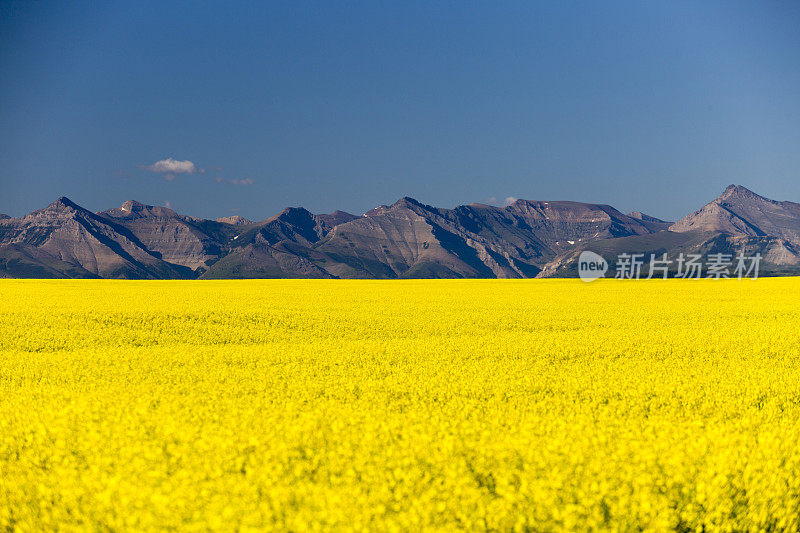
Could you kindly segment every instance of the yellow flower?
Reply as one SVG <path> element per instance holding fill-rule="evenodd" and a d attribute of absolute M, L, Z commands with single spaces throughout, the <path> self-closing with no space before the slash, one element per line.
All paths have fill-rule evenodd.
<path fill-rule="evenodd" d="M 15 530 L 379 530 L 615 530 L 799 531 L 800 517 L 800 343 L 795 332 L 800 319 L 800 279 L 642 282 L 553 280 L 430 280 L 408 281 L 285 280 L 178 282 L 0 280 L 0 529 Z"/>

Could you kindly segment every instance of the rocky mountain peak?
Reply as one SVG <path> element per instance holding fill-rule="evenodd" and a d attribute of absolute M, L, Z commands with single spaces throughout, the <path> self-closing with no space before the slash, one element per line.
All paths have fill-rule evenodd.
<path fill-rule="evenodd" d="M 318 219 L 331 228 L 336 226 L 350 221 L 359 218 L 358 216 L 339 210 L 332 212 L 334 213 L 317 215 Z"/>
<path fill-rule="evenodd" d="M 698 230 L 709 232 L 715 232 L 738 236 L 769 236 L 781 238 L 795 245 L 800 245 L 800 205 L 792 202 L 779 202 L 761 196 L 740 185 L 729 185 L 721 196 L 677 222 L 668 229 L 674 232 L 684 232 Z"/>
<path fill-rule="evenodd" d="M 250 220 L 238 215 L 234 215 L 228 216 L 218 218 L 214 221 L 233 225 L 249 225 L 254 223 Z"/>
<path fill-rule="evenodd" d="M 767 199 L 740 185 L 731 184 L 726 188 L 718 199 L 719 200 L 723 201 L 731 199 L 750 200 L 765 200 Z"/>
<path fill-rule="evenodd" d="M 32 212 L 24 218 L 32 217 L 38 219 L 43 218 L 47 219 L 54 218 L 68 218 L 77 216 L 79 214 L 91 215 L 92 214 L 66 197 L 62 196 L 44 208 Z"/>
<path fill-rule="evenodd" d="M 555 220 L 560 219 L 571 219 L 583 217 L 589 217 L 607 220 L 611 219 L 610 212 L 617 216 L 625 216 L 609 206 L 597 204 L 590 204 L 568 201 L 534 201 L 519 199 L 514 202 L 505 208 L 505 210 L 538 218 L 543 218 Z"/>
<path fill-rule="evenodd" d="M 132 212 L 135 211 L 139 211 L 146 207 L 145 205 L 137 201 L 133 200 L 130 200 L 123 203 L 120 209 L 124 211 L 128 211 Z"/>
<path fill-rule="evenodd" d="M 399 199 L 391 205 L 380 205 L 364 213 L 364 216 L 369 217 L 382 215 L 397 209 L 406 209 L 425 208 L 426 206 L 413 198 L 407 196 Z"/>
<path fill-rule="evenodd" d="M 554 204 L 559 207 L 562 202 L 538 201 L 532 201 L 524 199 L 518 199 L 504 207 L 505 210 L 523 212 L 529 212 L 535 210 L 550 209 Z"/>
<path fill-rule="evenodd" d="M 70 210 L 75 211 L 84 209 L 82 208 L 65 196 L 62 196 L 50 204 L 45 208 L 45 211 L 52 212 L 58 212 L 66 210 Z"/>
<path fill-rule="evenodd" d="M 147 205 L 134 200 L 130 200 L 123 203 L 119 209 L 113 209 L 104 213 L 115 218 L 146 218 L 150 217 L 157 218 L 172 218 L 181 216 L 167 207 Z"/>
<path fill-rule="evenodd" d="M 630 217 L 642 221 L 661 223 L 666 223 L 666 221 L 657 218 L 646 214 L 639 211 L 635 211 L 627 214 Z"/>
<path fill-rule="evenodd" d="M 385 211 L 388 207 L 387 205 L 383 204 L 382 204 L 365 212 L 362 216 L 367 217 L 375 216 L 376 215 L 380 214 Z"/>
<path fill-rule="evenodd" d="M 424 205 L 415 199 L 407 196 L 405 196 L 396 201 L 391 207 L 403 207 L 408 208 L 421 207 L 425 207 Z"/>
<path fill-rule="evenodd" d="M 178 214 L 170 209 L 130 200 L 115 208 L 95 215 L 64 197 L 25 217 L 0 220 L 0 278 L 3 270 L 2 256 L 18 258 L 22 246 L 27 266 L 41 273 L 58 257 L 58 269 L 51 275 L 117 277 L 380 277 L 534 277 L 548 264 L 586 245 L 607 245 L 610 250 L 627 250 L 641 245 L 648 251 L 686 246 L 701 247 L 710 239 L 722 239 L 731 250 L 757 245 L 787 265 L 785 256 L 800 265 L 800 204 L 766 199 L 741 186 L 732 185 L 710 203 L 673 225 L 638 211 L 625 215 L 608 205 L 565 201 L 539 201 L 517 200 L 505 207 L 476 204 L 448 209 L 426 205 L 408 196 L 374 209 L 362 217 L 339 211 L 328 214 L 313 214 L 303 207 L 289 207 L 269 219 L 256 223 L 235 215 L 211 221 Z"/>
<path fill-rule="evenodd" d="M 275 217 L 272 218 L 275 220 L 282 220 L 294 222 L 302 221 L 313 219 L 313 213 L 302 207 L 286 207 Z"/>

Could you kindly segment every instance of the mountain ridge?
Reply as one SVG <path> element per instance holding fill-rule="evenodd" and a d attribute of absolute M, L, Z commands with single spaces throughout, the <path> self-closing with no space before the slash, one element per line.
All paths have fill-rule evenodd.
<path fill-rule="evenodd" d="M 42 268 L 46 258 L 49 263 L 63 262 L 96 276 L 108 278 L 133 278 L 168 279 L 185 277 L 186 273 L 178 266 L 165 262 L 145 248 L 138 238 L 125 228 L 91 212 L 62 196 L 44 208 L 34 211 L 22 218 L 0 219 L 0 255 L 3 259 L 6 273 L 10 272 L 9 266 L 9 254 L 15 252 L 16 268 L 24 270 L 27 263 L 34 268 Z"/>
<path fill-rule="evenodd" d="M 504 207 L 475 203 L 448 209 L 427 205 L 406 195 L 390 205 L 380 205 L 359 216 L 337 210 L 328 214 L 315 214 L 301 207 L 289 207 L 257 223 L 236 215 L 210 220 L 180 214 L 169 208 L 128 200 L 118 207 L 93 214 L 65 196 L 20 218 L 0 217 L 0 277 L 93 277 L 139 279 L 214 279 L 280 277 L 353 278 L 477 277 L 522 278 L 570 275 L 577 252 L 591 248 L 611 252 L 629 249 L 665 252 L 678 249 L 711 252 L 715 250 L 757 250 L 781 269 L 800 268 L 800 204 L 767 199 L 740 185 L 730 185 L 717 198 L 674 223 L 635 211 L 625 215 L 610 205 L 565 201 L 538 201 L 519 199 Z"/>
<path fill-rule="evenodd" d="M 683 232 L 692 230 L 715 231 L 736 235 L 763 236 L 769 235 L 782 238 L 796 245 L 800 245 L 800 204 L 793 202 L 772 200 L 759 195 L 740 185 L 729 185 L 719 197 L 678 221 L 670 227 L 670 231 Z"/>

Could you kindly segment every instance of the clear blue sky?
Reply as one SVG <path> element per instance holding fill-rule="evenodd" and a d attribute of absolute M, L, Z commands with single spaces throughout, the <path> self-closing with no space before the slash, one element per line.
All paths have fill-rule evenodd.
<path fill-rule="evenodd" d="M 800 200 L 800 2 L 386 2 L 94 2 L 40 3 L 0 0 L 0 211 L 17 217 L 64 195 L 95 211 L 133 199 L 208 218 L 236 213 L 261 220 L 290 205 L 302 205 L 317 213 L 340 209 L 358 213 L 406 195 L 443 207 L 510 197 L 547 200 L 565 199 L 609 203 L 624 211 L 641 210 L 663 218 L 677 218 L 717 196 L 728 183 L 740 183 L 772 198 Z M 168 158 L 194 163 L 194 173 L 168 174 L 151 165 Z"/>

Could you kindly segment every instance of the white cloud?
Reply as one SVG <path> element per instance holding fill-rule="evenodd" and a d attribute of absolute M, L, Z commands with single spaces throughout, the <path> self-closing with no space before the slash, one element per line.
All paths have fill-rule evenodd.
<path fill-rule="evenodd" d="M 225 183 L 237 186 L 248 186 L 254 184 L 255 180 L 249 178 L 241 179 L 227 179 L 220 177 L 216 177 L 215 180 L 218 183 Z"/>
<path fill-rule="evenodd" d="M 508 206 L 512 204 L 517 201 L 517 197 L 509 196 L 504 199 L 505 200 L 500 201 L 495 197 L 493 196 L 487 199 L 487 203 L 491 205 L 500 205 L 504 207 Z"/>
<path fill-rule="evenodd" d="M 150 165 L 143 166 L 144 169 L 154 173 L 163 174 L 166 180 L 171 181 L 181 174 L 187 174 L 204 173 L 204 170 L 191 161 L 187 160 L 182 161 L 170 158 L 158 161 Z"/>

